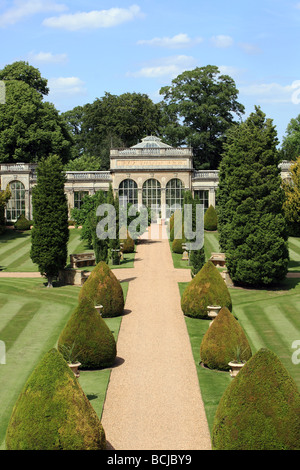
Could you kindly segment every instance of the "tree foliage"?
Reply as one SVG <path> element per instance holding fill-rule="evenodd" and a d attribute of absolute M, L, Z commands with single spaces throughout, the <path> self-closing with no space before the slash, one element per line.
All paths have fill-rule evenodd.
<path fill-rule="evenodd" d="M 290 169 L 290 178 L 283 181 L 283 187 L 285 194 L 285 199 L 283 207 L 285 217 L 287 222 L 290 235 L 296 236 L 300 236 L 300 157 L 298 157 L 296 161 L 292 165 Z"/>
<path fill-rule="evenodd" d="M 43 78 L 40 73 L 38 69 L 28 64 L 28 62 L 22 61 L 18 61 L 11 64 L 5 66 L 0 72 L 0 80 L 8 81 L 13 80 L 21 81 L 25 83 L 42 95 L 48 95 L 49 91 L 47 79 Z"/>
<path fill-rule="evenodd" d="M 10 163 L 19 162 L 37 162 L 51 154 L 57 154 L 61 157 L 62 161 L 67 162 L 71 155 L 72 139 L 63 120 L 59 115 L 53 104 L 42 101 L 42 95 L 32 87 L 25 82 L 18 80 L 11 80 L 6 83 L 6 102 L 0 106 L 0 162 Z"/>
<path fill-rule="evenodd" d="M 295 118 L 291 119 L 291 120 L 287 127 L 286 134 L 283 139 L 281 150 L 282 159 L 289 160 L 287 161 L 296 160 L 300 155 L 300 114 Z"/>
<path fill-rule="evenodd" d="M 32 231 L 32 242 L 30 255 L 33 262 L 38 265 L 40 273 L 46 276 L 48 280 L 48 286 L 52 287 L 53 278 L 57 276 L 60 269 L 64 268 L 66 264 L 68 251 L 67 246 L 69 237 L 68 220 L 68 210 L 67 199 L 64 190 L 65 178 L 61 161 L 58 156 L 54 155 L 40 161 L 37 170 L 37 183 L 32 192 L 33 215 L 34 225 Z"/>
<path fill-rule="evenodd" d="M 166 126 L 164 130 L 165 135 L 178 145 L 187 145 L 193 148 L 194 154 L 194 163 L 196 168 L 204 167 L 216 169 L 219 163 L 226 132 L 235 122 L 234 115 L 241 116 L 244 111 L 244 106 L 237 101 L 238 91 L 232 78 L 227 75 L 221 75 L 219 69 L 215 66 L 210 65 L 184 72 L 172 81 L 172 85 L 161 88 L 160 93 L 164 99 L 163 111 L 170 117 L 168 123 L 165 117 Z"/>
<path fill-rule="evenodd" d="M 110 93 L 106 92 L 104 96 L 96 99 L 93 103 L 89 103 L 82 107 L 77 107 L 63 114 L 63 116 L 74 138 L 75 142 L 76 151 L 74 155 L 79 156 L 83 153 L 101 160 L 103 170 L 109 169 L 110 158 L 110 149 L 118 147 L 129 147 L 135 144 L 146 135 L 158 133 L 160 120 L 160 105 L 154 104 L 150 98 L 145 94 L 137 93 L 125 93 L 118 96 Z"/>
<path fill-rule="evenodd" d="M 252 286 L 271 285 L 283 279 L 286 275 L 288 263 L 288 251 L 286 225 L 282 210 L 284 195 L 281 185 L 281 180 L 279 168 L 279 156 L 276 147 L 278 142 L 276 130 L 271 120 L 267 118 L 260 108 L 256 107 L 247 120 L 229 132 L 222 161 L 220 167 L 218 193 L 217 191 L 218 221 L 221 248 L 226 254 L 226 264 L 230 275 L 234 283 Z"/>

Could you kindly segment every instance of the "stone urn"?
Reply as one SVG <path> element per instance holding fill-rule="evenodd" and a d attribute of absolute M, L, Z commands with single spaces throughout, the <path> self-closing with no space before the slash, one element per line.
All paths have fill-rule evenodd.
<path fill-rule="evenodd" d="M 229 372 L 230 372 L 231 377 L 236 377 L 239 372 L 241 369 L 245 364 L 246 363 L 238 362 L 229 362 L 228 364 L 231 368 Z"/>
<path fill-rule="evenodd" d="M 212 320 L 210 324 L 211 325 L 214 320 L 217 316 L 222 307 L 220 306 L 207 306 L 207 314 Z"/>
<path fill-rule="evenodd" d="M 68 365 L 73 372 L 76 378 L 78 378 L 80 375 L 80 371 L 77 369 L 79 368 L 81 364 L 80 362 L 75 362 L 77 363 L 68 363 Z"/>
<path fill-rule="evenodd" d="M 102 315 L 102 313 L 103 305 L 99 305 L 95 306 L 95 308 L 100 315 L 101 317 Z"/>

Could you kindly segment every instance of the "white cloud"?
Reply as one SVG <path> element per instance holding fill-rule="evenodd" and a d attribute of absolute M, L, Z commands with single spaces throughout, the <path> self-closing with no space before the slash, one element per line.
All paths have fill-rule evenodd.
<path fill-rule="evenodd" d="M 47 18 L 43 21 L 43 24 L 48 27 L 60 29 L 64 29 L 70 31 L 77 31 L 83 29 L 88 29 L 109 28 L 142 16 L 140 7 L 136 5 L 132 5 L 128 9 L 118 8 L 112 8 L 107 10 L 103 10 L 86 12 L 79 12 L 72 14 L 65 14 L 60 16 Z"/>
<path fill-rule="evenodd" d="M 27 17 L 30 17 L 36 14 L 46 12 L 46 13 L 53 12 L 64 12 L 67 8 L 65 5 L 56 3 L 50 0 L 14 0 L 13 6 L 0 15 L 0 27 L 4 27 L 6 26 L 13 25 Z"/>
<path fill-rule="evenodd" d="M 274 82 L 272 83 L 254 84 L 247 86 L 243 86 L 239 87 L 240 93 L 249 96 L 254 96 L 260 99 L 261 103 L 287 103 L 300 104 L 300 80 L 295 80 L 289 85 L 282 85 Z"/>
<path fill-rule="evenodd" d="M 50 87 L 50 92 L 49 96 L 56 95 L 54 96 L 60 95 L 69 96 L 86 94 L 85 83 L 77 77 L 61 77 L 49 79 L 48 83 L 49 89 Z"/>
<path fill-rule="evenodd" d="M 233 45 L 233 39 L 231 36 L 223 35 L 212 36 L 211 40 L 214 46 L 220 48 L 227 48 Z"/>
<path fill-rule="evenodd" d="M 171 48 L 180 48 L 190 46 L 196 43 L 199 43 L 203 41 L 203 39 L 199 37 L 193 39 L 183 32 L 172 37 L 161 37 L 163 38 L 156 37 L 152 39 L 148 40 L 139 40 L 136 44 L 143 45 L 156 46 L 160 47 Z"/>
<path fill-rule="evenodd" d="M 41 64 L 41 63 L 45 64 L 66 63 L 68 59 L 67 54 L 61 53 L 63 54 L 54 54 L 50 52 L 41 52 L 37 53 L 31 52 L 29 54 L 29 62 L 37 63 Z"/>
<path fill-rule="evenodd" d="M 160 60 L 154 64 L 150 64 L 142 68 L 136 72 L 128 72 L 127 75 L 128 76 L 136 77 L 155 78 L 166 76 L 173 78 L 175 77 L 184 71 L 195 67 L 196 61 L 193 57 L 184 55 L 178 55 L 176 56 L 168 57 Z"/>

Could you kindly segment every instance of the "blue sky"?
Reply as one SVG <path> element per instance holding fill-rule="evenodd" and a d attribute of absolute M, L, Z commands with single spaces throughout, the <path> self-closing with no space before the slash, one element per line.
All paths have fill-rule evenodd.
<path fill-rule="evenodd" d="M 63 112 L 101 97 L 107 92 L 118 95 L 127 92 L 145 93 L 155 102 L 160 101 L 159 89 L 163 86 L 170 85 L 173 78 L 184 71 L 211 64 L 218 66 L 221 72 L 229 75 L 234 79 L 239 90 L 239 100 L 246 108 L 245 118 L 258 104 L 269 118 L 273 119 L 280 141 L 285 133 L 289 121 L 300 114 L 300 74 L 299 55 L 300 33 L 300 0 L 226 0 L 113 0 L 107 1 L 83 0 L 0 0 L 0 33 L 1 43 L 0 68 L 17 60 L 25 60 L 39 69 L 48 82 L 50 89 L 48 100 L 54 103 L 57 109 Z"/>

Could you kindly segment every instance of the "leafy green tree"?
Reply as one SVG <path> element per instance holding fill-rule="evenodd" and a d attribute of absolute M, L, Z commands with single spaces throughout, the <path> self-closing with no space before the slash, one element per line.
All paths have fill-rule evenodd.
<path fill-rule="evenodd" d="M 84 154 L 72 160 L 70 160 L 64 167 L 66 171 L 100 171 L 102 167 L 102 162 L 100 158 L 99 157 L 95 157 Z"/>
<path fill-rule="evenodd" d="M 6 83 L 6 103 L 0 106 L 0 162 L 10 163 L 19 162 L 37 162 L 51 154 L 58 154 L 61 158 L 63 162 L 67 162 L 71 157 L 72 139 L 63 120 L 59 115 L 53 104 L 42 101 L 42 94 L 22 80 L 11 80 Z"/>
<path fill-rule="evenodd" d="M 82 118 L 79 109 L 77 123 L 81 121 L 80 126 L 80 137 L 81 147 L 85 153 L 101 158 L 102 162 L 102 169 L 109 169 L 109 157 L 110 149 L 114 147 L 129 147 L 135 144 L 146 135 L 158 133 L 160 118 L 160 106 L 154 103 L 147 95 L 138 93 L 125 93 L 118 96 L 106 92 L 104 97 L 96 99 L 92 104 L 88 104 L 83 107 Z M 76 117 L 72 116 L 71 116 L 76 123 Z M 79 130 L 78 126 L 74 130 Z"/>
<path fill-rule="evenodd" d="M 300 114 L 295 118 L 291 120 L 287 127 L 286 134 L 283 139 L 281 150 L 282 159 L 289 160 L 287 161 L 296 160 L 300 155 Z"/>
<path fill-rule="evenodd" d="M 38 69 L 28 64 L 28 62 L 22 61 L 17 61 L 12 64 L 6 65 L 0 72 L 0 80 L 16 80 L 21 81 L 28 84 L 32 88 L 42 95 L 48 95 L 49 91 L 47 79 L 43 78 L 40 73 Z"/>
<path fill-rule="evenodd" d="M 286 225 L 282 209 L 284 193 L 281 187 L 281 180 L 279 168 L 279 157 L 277 149 L 277 133 L 272 121 L 266 117 L 260 108 L 256 107 L 247 120 L 229 132 L 224 154 L 220 167 L 219 180 L 219 186 L 217 194 L 218 208 L 218 226 L 220 234 L 220 247 L 226 254 L 226 264 L 230 275 L 234 283 L 249 286 L 267 286 L 277 283 L 285 277 L 287 270 L 289 257 L 288 253 Z"/>
<path fill-rule="evenodd" d="M 196 168 L 204 167 L 216 169 L 219 163 L 227 130 L 235 123 L 234 115 L 240 117 L 244 112 L 244 106 L 237 101 L 238 93 L 234 80 L 227 75 L 221 75 L 219 69 L 215 66 L 210 65 L 184 72 L 172 81 L 172 85 L 161 88 L 160 93 L 163 97 L 165 105 L 162 110 L 171 118 L 166 124 L 165 133 L 174 143 L 177 139 L 178 146 L 184 144 L 192 147 L 194 152 L 194 163 Z M 175 115 L 178 121 L 174 124 Z"/>
<path fill-rule="evenodd" d="M 69 237 L 68 220 L 68 210 L 67 199 L 64 191 L 65 177 L 60 157 L 53 155 L 40 162 L 37 168 L 37 183 L 32 192 L 33 215 L 34 225 L 32 231 L 32 242 L 30 255 L 33 262 L 38 265 L 40 273 L 44 275 L 48 280 L 48 287 L 52 287 L 53 280 L 58 274 L 60 269 L 64 268 L 66 264 L 68 251 L 67 246 Z"/>
<path fill-rule="evenodd" d="M 296 161 L 292 165 L 290 169 L 290 179 L 283 181 L 283 187 L 285 194 L 285 199 L 283 207 L 285 217 L 287 222 L 290 235 L 295 236 L 300 236 L 300 157 L 298 157 Z"/>

